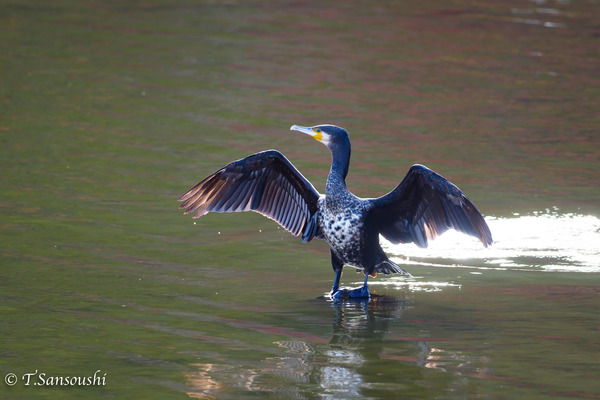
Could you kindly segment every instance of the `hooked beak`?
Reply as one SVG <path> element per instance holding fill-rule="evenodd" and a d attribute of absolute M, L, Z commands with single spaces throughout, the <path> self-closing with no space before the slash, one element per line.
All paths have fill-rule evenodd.
<path fill-rule="evenodd" d="M 313 137 L 315 139 L 322 142 L 323 136 L 320 129 L 313 128 L 300 126 L 296 125 L 292 125 L 294 126 L 291 126 L 290 130 L 293 130 L 301 132 Z"/>

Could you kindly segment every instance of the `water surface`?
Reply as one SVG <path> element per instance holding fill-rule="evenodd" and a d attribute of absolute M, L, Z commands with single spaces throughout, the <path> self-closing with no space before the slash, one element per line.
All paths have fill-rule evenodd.
<path fill-rule="evenodd" d="M 252 397 L 313 399 L 384 398 L 600 398 L 598 326 L 600 175 L 599 100 L 598 4 L 591 1 L 426 2 L 280 2 L 140 2 L 11 1 L 0 1 L 0 171 L 3 177 L 0 192 L 0 398 L 204 398 L 235 399 Z M 176 198 L 194 184 L 229 161 L 269 148 L 279 148 L 322 192 L 330 160 L 326 149 L 309 138 L 288 131 L 291 124 L 309 125 L 326 122 L 338 124 L 349 130 L 354 150 L 347 186 L 360 196 L 374 197 L 393 189 L 413 163 L 426 164 L 459 185 L 487 217 L 496 243 L 486 250 L 469 237 L 447 233 L 425 249 L 385 244 L 386 251 L 413 274 L 413 278 L 381 277 L 372 280 L 373 301 L 335 305 L 323 297 L 333 282 L 325 243 L 304 244 L 258 214 L 210 215 L 194 221 L 178 212 Z M 105 374 L 105 385 L 70 387 L 26 386 L 22 376 L 36 372 L 56 377 Z M 342 284 L 358 285 L 363 276 L 347 270 Z M 13 387 L 3 381 L 10 372 L 19 379 Z"/>

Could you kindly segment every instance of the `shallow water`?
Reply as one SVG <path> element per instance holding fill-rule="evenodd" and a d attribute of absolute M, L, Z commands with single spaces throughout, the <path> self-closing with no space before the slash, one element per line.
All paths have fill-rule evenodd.
<path fill-rule="evenodd" d="M 22 398 L 316 398 L 600 398 L 598 311 L 600 252 L 600 180 L 598 3 L 587 1 L 428 2 L 283 2 L 276 5 L 260 2 L 63 2 L 0 1 L 0 171 L 3 177 L 0 192 L 0 398 Z M 380 276 L 369 281 L 376 297 L 369 302 L 335 305 L 323 297 L 333 282 L 325 243 L 304 244 L 258 214 L 209 215 L 194 221 L 177 210 L 177 196 L 228 161 L 268 148 L 279 148 L 322 192 L 329 164 L 328 150 L 308 138 L 288 131 L 291 124 L 311 125 L 324 122 L 339 124 L 350 131 L 353 153 L 348 185 L 358 195 L 372 198 L 393 189 L 413 163 L 425 163 L 461 187 L 487 218 L 496 243 L 487 250 L 468 236 L 446 233 L 425 249 L 384 243 L 387 252 L 413 274 L 412 279 Z M 92 376 L 98 370 L 104 384 L 74 387 L 42 385 L 39 377 Z M 350 269 L 344 274 L 343 285 L 359 285 L 363 277 Z"/>

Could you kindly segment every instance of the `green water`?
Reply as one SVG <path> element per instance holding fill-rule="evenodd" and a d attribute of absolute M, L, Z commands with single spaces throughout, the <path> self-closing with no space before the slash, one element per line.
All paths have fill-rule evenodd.
<path fill-rule="evenodd" d="M 0 0 L 0 313 L 0 398 L 215 398 L 421 398 L 600 398 L 600 347 L 598 322 L 600 206 L 600 98 L 598 4 L 592 1 L 424 2 L 322 2 L 14 1 Z M 378 276 L 372 288 L 380 297 L 368 303 L 335 306 L 321 297 L 329 289 L 333 278 L 325 242 L 304 244 L 258 214 L 209 215 L 194 221 L 177 210 L 177 197 L 202 178 L 232 160 L 268 148 L 279 148 L 322 192 L 329 164 L 328 150 L 306 136 L 289 132 L 291 124 L 311 125 L 326 122 L 338 124 L 349 130 L 354 151 L 347 185 L 358 195 L 373 197 L 393 189 L 414 162 L 426 164 L 458 184 L 489 219 L 498 246 L 474 253 L 468 237 L 469 257 L 436 255 L 407 260 L 412 282 Z M 44 386 L 38 377 L 91 377 L 96 371 L 105 381 L 95 386 Z M 540 217 L 540 235 L 519 236 L 518 216 Z M 363 277 L 347 270 L 342 283 L 354 285 Z M 579 238 L 575 257 L 567 256 L 573 236 Z M 548 214 L 573 225 L 547 224 Z M 4 381 L 10 372 L 18 378 L 14 387 Z"/>

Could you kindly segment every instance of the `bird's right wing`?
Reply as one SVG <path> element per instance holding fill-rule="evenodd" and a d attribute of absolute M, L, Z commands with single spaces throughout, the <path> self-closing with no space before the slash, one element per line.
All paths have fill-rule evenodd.
<path fill-rule="evenodd" d="M 309 241 L 315 236 L 320 236 L 317 220 L 318 200 L 320 195 L 314 187 L 293 165 L 284 155 L 274 149 L 254 154 L 242 159 L 232 162 L 214 173 L 193 187 L 178 199 L 183 202 L 179 209 L 186 209 L 185 214 L 195 212 L 193 218 L 197 218 L 209 212 L 230 212 L 255 211 L 277 222 L 284 228 L 296 236 L 302 233 L 302 241 Z"/>

